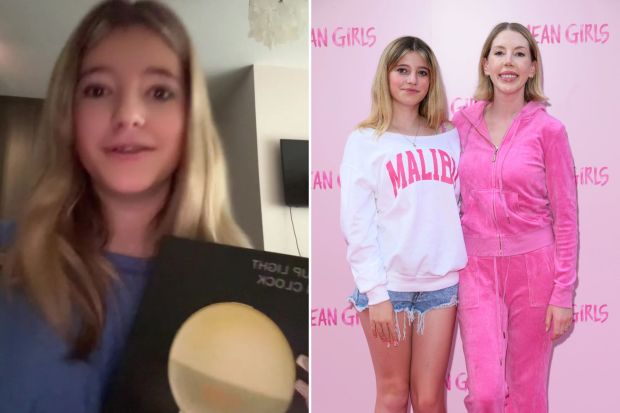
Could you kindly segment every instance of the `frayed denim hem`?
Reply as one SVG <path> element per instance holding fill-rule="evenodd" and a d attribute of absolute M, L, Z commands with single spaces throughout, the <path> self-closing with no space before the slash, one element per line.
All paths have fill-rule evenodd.
<path fill-rule="evenodd" d="M 451 298 L 450 302 L 433 307 L 428 309 L 423 312 L 416 309 L 398 308 L 394 310 L 395 316 L 395 327 L 399 342 L 404 340 L 406 336 L 407 324 L 411 326 L 417 317 L 418 322 L 416 332 L 419 335 L 423 335 L 424 329 L 424 322 L 426 313 L 435 309 L 439 309 L 452 307 L 458 305 L 458 299 L 456 295 Z M 347 300 L 359 313 L 369 308 L 367 306 L 361 307 L 356 305 L 355 301 L 352 297 L 348 297 Z M 399 320 L 397 314 L 405 311 L 406 315 L 406 321 L 402 327 L 402 333 Z"/>
<path fill-rule="evenodd" d="M 450 302 L 433 307 L 422 312 L 417 310 L 406 311 L 413 313 L 408 315 L 409 324 L 411 325 L 415 319 L 415 316 L 417 316 L 418 322 L 416 332 L 419 335 L 423 335 L 424 330 L 424 326 L 425 316 L 428 312 L 436 309 L 440 309 L 452 307 L 456 306 L 458 303 L 458 298 L 455 296 L 453 296 L 450 301 Z"/>
<path fill-rule="evenodd" d="M 367 309 L 369 307 L 367 306 L 361 307 L 357 305 L 355 301 L 352 297 L 348 297 L 347 300 L 356 310 L 357 312 L 361 312 Z"/>

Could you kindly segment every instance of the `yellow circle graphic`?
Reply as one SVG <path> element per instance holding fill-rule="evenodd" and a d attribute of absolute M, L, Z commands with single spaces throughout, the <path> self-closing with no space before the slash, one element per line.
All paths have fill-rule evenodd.
<path fill-rule="evenodd" d="M 177 333 L 171 348 L 168 367 L 169 380 L 175 401 L 183 413 L 284 413 L 290 404 L 294 393 L 295 371 L 294 356 L 286 338 L 277 325 L 266 315 L 247 305 L 233 302 L 208 305 L 188 318 Z"/>

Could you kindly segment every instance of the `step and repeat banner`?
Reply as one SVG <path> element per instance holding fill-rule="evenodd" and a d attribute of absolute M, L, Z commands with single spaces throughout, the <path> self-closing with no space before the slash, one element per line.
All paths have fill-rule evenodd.
<path fill-rule="evenodd" d="M 528 27 L 539 44 L 544 68 L 544 87 L 551 104 L 548 111 L 566 125 L 575 161 L 579 200 L 580 238 L 579 280 L 574 309 L 575 328 L 570 335 L 555 345 L 550 375 L 549 394 L 550 412 L 618 412 L 617 385 L 620 373 L 620 263 L 618 206 L 620 202 L 620 143 L 618 99 L 620 95 L 620 2 L 615 0 L 526 0 L 497 2 L 489 0 L 465 1 L 435 0 L 313 0 L 311 37 L 312 57 L 312 165 L 311 178 L 312 200 L 312 306 L 311 310 L 312 360 L 312 411 L 319 413 L 344 412 L 372 412 L 374 408 L 375 380 L 369 353 L 355 310 L 349 308 L 345 298 L 354 288 L 353 278 L 345 258 L 345 246 L 339 224 L 340 195 L 338 170 L 347 136 L 369 112 L 371 84 L 382 49 L 394 38 L 404 35 L 419 36 L 432 47 L 439 61 L 447 91 L 450 115 L 471 103 L 477 79 L 477 65 L 482 44 L 493 26 L 502 21 L 520 22 Z M 460 339 L 457 334 L 451 365 L 445 380 L 449 412 L 463 412 L 467 378 Z"/>

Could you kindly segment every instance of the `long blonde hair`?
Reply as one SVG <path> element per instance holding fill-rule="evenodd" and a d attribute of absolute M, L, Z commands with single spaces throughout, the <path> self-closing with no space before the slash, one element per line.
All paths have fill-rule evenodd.
<path fill-rule="evenodd" d="M 370 116 L 357 126 L 361 128 L 373 128 L 379 136 L 388 129 L 392 120 L 392 99 L 389 87 L 389 74 L 403 56 L 410 52 L 417 52 L 426 62 L 429 67 L 430 83 L 428 93 L 418 107 L 419 114 L 425 118 L 430 128 L 437 130 L 447 119 L 447 100 L 438 62 L 431 48 L 423 41 L 417 37 L 405 36 L 396 39 L 389 43 L 384 50 L 379 61 L 371 90 L 372 99 Z"/>
<path fill-rule="evenodd" d="M 15 242 L 8 255 L 7 272 L 10 282 L 23 290 L 38 307 L 51 325 L 70 345 L 72 358 L 86 358 L 99 342 L 105 322 L 107 294 L 116 275 L 103 253 L 109 234 L 105 226 L 99 201 L 95 195 L 86 172 L 78 160 L 74 150 L 73 101 L 79 68 L 84 55 L 113 30 L 137 25 L 148 29 L 160 36 L 176 53 L 182 65 L 187 92 L 186 143 L 181 162 L 174 175 L 168 200 L 156 219 L 158 236 L 171 235 L 234 245 L 249 246 L 248 239 L 237 225 L 230 212 L 225 160 L 216 128 L 213 121 L 203 74 L 187 33 L 179 19 L 170 9 L 154 1 L 139 1 L 135 3 L 115 0 L 102 2 L 87 14 L 70 37 L 58 58 L 51 77 L 44 106 L 39 139 L 46 145 L 44 169 L 18 223 Z"/>
<path fill-rule="evenodd" d="M 527 40 L 532 61 L 536 63 L 535 72 L 533 78 L 528 78 L 525 86 L 524 97 L 526 102 L 534 101 L 546 103 L 548 99 L 544 94 L 543 89 L 543 75 L 542 58 L 536 42 L 528 29 L 524 26 L 518 23 L 513 23 L 503 22 L 496 25 L 491 31 L 484 42 L 480 56 L 478 68 L 478 84 L 474 96 L 475 100 L 481 100 L 492 101 L 494 97 L 494 88 L 489 76 L 485 75 L 484 70 L 484 62 L 489 56 L 493 41 L 499 33 L 505 30 L 510 30 L 521 34 Z"/>

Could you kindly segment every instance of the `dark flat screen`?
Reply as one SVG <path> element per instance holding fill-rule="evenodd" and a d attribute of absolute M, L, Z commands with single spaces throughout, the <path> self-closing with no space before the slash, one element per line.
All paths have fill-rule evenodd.
<path fill-rule="evenodd" d="M 284 195 L 286 205 L 293 206 L 308 206 L 309 192 L 309 172 L 308 165 L 309 161 L 308 148 L 308 140 L 303 140 L 281 139 L 280 142 Z"/>

